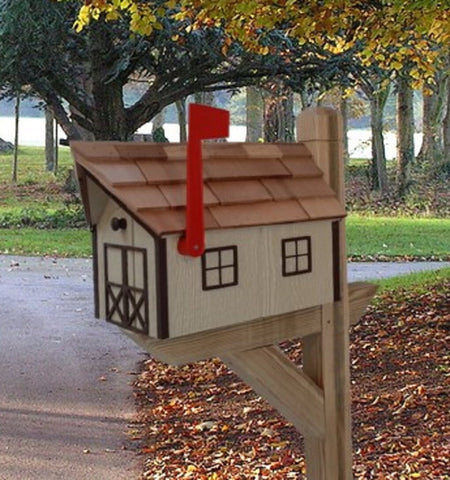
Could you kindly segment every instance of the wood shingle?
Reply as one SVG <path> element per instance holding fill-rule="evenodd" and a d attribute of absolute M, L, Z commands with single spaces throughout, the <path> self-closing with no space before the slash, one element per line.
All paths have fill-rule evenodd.
<path fill-rule="evenodd" d="M 344 206 L 339 202 L 333 190 L 328 186 L 308 149 L 301 143 L 290 144 L 204 143 L 203 148 L 204 197 L 205 229 L 215 229 L 297 222 L 330 218 L 340 218 L 345 216 Z M 148 229 L 158 235 L 181 232 L 185 229 L 186 187 L 186 144 L 167 144 L 108 142 L 91 143 L 74 141 L 71 145 L 75 159 L 81 187 L 89 177 Z M 87 213 L 91 208 L 87 196 L 83 196 Z"/>

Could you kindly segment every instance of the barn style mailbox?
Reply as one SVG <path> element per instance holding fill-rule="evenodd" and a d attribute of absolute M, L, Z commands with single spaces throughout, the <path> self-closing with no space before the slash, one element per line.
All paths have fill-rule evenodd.
<path fill-rule="evenodd" d="M 333 110 L 325 108 L 307 109 L 297 120 L 299 143 L 284 144 L 246 143 L 206 143 L 201 147 L 201 139 L 224 135 L 224 118 L 217 108 L 195 106 L 191 111 L 189 144 L 163 144 L 107 142 L 71 142 L 84 208 L 93 234 L 94 280 L 96 315 L 118 325 L 156 357 L 174 365 L 218 355 L 305 434 L 308 475 L 311 479 L 351 479 L 348 338 L 349 321 L 358 319 L 374 292 L 372 286 L 360 284 L 350 287 L 351 303 L 346 277 L 343 185 L 342 130 L 339 117 Z M 303 370 L 293 365 L 275 345 L 283 339 L 303 336 Z"/>

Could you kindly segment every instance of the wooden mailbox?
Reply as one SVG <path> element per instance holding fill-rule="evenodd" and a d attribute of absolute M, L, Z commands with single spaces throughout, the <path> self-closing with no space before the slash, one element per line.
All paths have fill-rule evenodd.
<path fill-rule="evenodd" d="M 305 434 L 308 479 L 351 479 L 351 451 L 348 342 L 349 324 L 361 314 L 375 290 L 366 284 L 353 285 L 349 292 L 346 276 L 343 182 L 342 131 L 339 116 L 332 109 L 318 108 L 304 111 L 298 119 L 299 143 L 285 144 L 213 143 L 203 144 L 203 209 L 206 247 L 202 255 L 194 257 L 179 254 L 177 245 L 186 228 L 186 145 L 108 142 L 71 142 L 85 211 L 93 236 L 96 315 L 118 325 L 149 352 L 167 363 L 181 364 L 218 355 Z M 302 336 L 304 359 L 303 370 L 293 365 L 275 345 L 282 340 Z"/>

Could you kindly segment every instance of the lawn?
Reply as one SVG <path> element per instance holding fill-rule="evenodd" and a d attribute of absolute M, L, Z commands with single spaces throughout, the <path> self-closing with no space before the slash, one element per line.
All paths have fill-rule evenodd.
<path fill-rule="evenodd" d="M 348 257 L 353 261 L 398 260 L 450 260 L 450 219 L 366 217 L 350 215 L 347 220 Z M 53 229 L 21 228 L 5 229 L 0 229 L 0 253 L 32 255 L 78 256 L 85 257 L 91 255 L 91 241 L 88 229 L 67 229 L 63 228 Z M 56 214 L 50 219 L 55 222 Z"/>
<path fill-rule="evenodd" d="M 73 194 L 65 191 L 63 187 L 72 164 L 70 149 L 66 147 L 59 147 L 59 170 L 56 176 L 44 170 L 44 156 L 42 147 L 20 147 L 19 152 L 18 184 L 10 184 L 12 154 L 0 154 L 0 253 L 32 255 L 85 256 L 91 255 L 91 243 L 89 233 L 86 228 L 79 229 L 83 222 L 83 215 L 79 203 Z M 425 216 L 403 217 L 398 215 L 394 217 L 374 215 L 363 215 L 353 212 L 347 217 L 347 250 L 350 259 L 354 261 L 369 260 L 450 260 L 450 218 L 429 218 Z M 348 188 L 352 189 L 352 182 L 348 182 Z"/>
<path fill-rule="evenodd" d="M 403 259 L 428 260 L 441 260 L 450 258 L 450 219 L 438 218 L 440 219 L 417 217 L 391 217 L 363 216 L 352 214 L 347 218 L 347 244 L 348 254 L 352 260 L 366 260 L 370 261 L 376 259 L 380 260 Z"/>
<path fill-rule="evenodd" d="M 44 230 L 28 228 L 22 228 L 18 229 L 0 229 L 0 253 L 14 255 L 48 256 L 63 257 L 87 257 L 92 254 L 91 245 L 90 232 L 86 229 L 61 229 Z"/>
<path fill-rule="evenodd" d="M 438 270 L 422 271 L 409 274 L 374 280 L 370 282 L 378 285 L 377 295 L 382 297 L 382 294 L 388 293 L 400 289 L 414 290 L 415 294 L 423 294 L 427 292 L 430 285 L 436 284 L 450 279 L 450 268 L 443 268 Z"/>
<path fill-rule="evenodd" d="M 20 146 L 18 153 L 18 163 L 17 182 L 19 185 L 52 183 L 63 179 L 66 174 L 68 169 L 72 167 L 72 158 L 69 147 L 61 146 L 58 149 L 58 173 L 56 177 L 51 173 L 45 171 L 45 157 L 43 147 Z M 2 191 L 5 185 L 9 185 L 12 174 L 12 163 L 13 155 L 10 153 L 0 153 L 0 183 L 2 186 Z"/>

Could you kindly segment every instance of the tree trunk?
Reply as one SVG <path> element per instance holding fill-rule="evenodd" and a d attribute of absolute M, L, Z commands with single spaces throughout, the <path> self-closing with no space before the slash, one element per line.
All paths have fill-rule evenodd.
<path fill-rule="evenodd" d="M 256 142 L 263 138 L 264 107 L 264 103 L 261 91 L 259 88 L 253 86 L 249 87 L 246 87 L 246 121 L 247 125 L 246 140 L 248 142 Z"/>
<path fill-rule="evenodd" d="M 372 189 L 379 190 L 382 194 L 386 194 L 389 190 L 386 165 L 386 158 L 384 142 L 383 129 L 384 128 L 383 115 L 384 107 L 388 98 L 389 88 L 387 87 L 379 91 L 370 95 L 370 111 L 371 121 L 372 143 L 372 161 L 370 171 L 371 183 Z"/>
<path fill-rule="evenodd" d="M 405 78 L 399 78 L 398 84 L 397 103 L 397 193 L 402 198 L 407 192 L 410 186 L 410 176 L 411 166 L 414 161 L 414 123 L 413 100 L 413 91 Z"/>
<path fill-rule="evenodd" d="M 54 125 L 54 174 L 56 175 L 58 171 L 59 161 L 59 139 L 58 124 L 55 120 Z"/>
<path fill-rule="evenodd" d="M 18 93 L 16 97 L 15 110 L 15 129 L 14 146 L 14 150 L 12 168 L 12 182 L 17 183 L 18 158 L 19 138 L 19 129 L 20 107 L 20 96 Z"/>
<path fill-rule="evenodd" d="M 444 163 L 450 163 L 450 80 L 448 78 L 446 88 L 446 113 L 443 122 L 444 149 L 443 157 Z"/>
<path fill-rule="evenodd" d="M 180 142 L 187 142 L 187 126 L 186 103 L 186 99 L 176 100 L 176 106 L 178 118 L 178 122 L 180 131 Z"/>
<path fill-rule="evenodd" d="M 443 131 L 443 123 L 445 112 L 445 108 L 448 85 L 448 78 L 444 79 L 442 74 L 437 74 L 435 78 L 436 80 L 436 85 L 432 94 L 423 93 L 423 138 L 422 143 L 418 157 L 420 161 L 434 164 L 438 162 L 442 156 L 444 144 Z"/>
<path fill-rule="evenodd" d="M 45 112 L 45 149 L 46 167 L 46 171 L 53 172 L 55 169 L 55 153 L 54 122 L 54 117 L 52 112 L 50 108 L 46 105 Z"/>
<path fill-rule="evenodd" d="M 113 49 L 113 40 L 111 30 L 108 25 L 101 22 L 94 22 L 90 27 L 89 31 L 90 35 L 90 54 L 92 69 L 92 95 L 95 101 L 93 120 L 94 125 L 93 132 L 96 140 L 116 140 L 125 141 L 130 140 L 134 132 L 128 123 L 123 99 L 122 82 L 120 78 L 105 82 L 105 74 L 108 70 L 109 51 Z"/>
<path fill-rule="evenodd" d="M 295 120 L 293 112 L 293 95 L 292 90 L 282 86 L 275 86 L 265 100 L 264 123 L 264 139 L 268 142 L 293 142 L 295 138 L 294 133 Z"/>
<path fill-rule="evenodd" d="M 112 140 L 129 141 L 133 133 L 128 129 L 123 102 L 122 91 L 122 87 L 119 82 L 111 82 L 111 84 L 105 85 L 101 82 L 94 82 L 94 97 L 96 101 L 96 106 L 94 114 L 94 135 L 96 140 Z"/>
<path fill-rule="evenodd" d="M 286 142 L 295 142 L 295 126 L 294 103 L 294 95 L 292 89 L 288 89 L 286 95 L 284 113 L 284 126 L 285 124 L 284 137 Z"/>
<path fill-rule="evenodd" d="M 346 98 L 341 91 L 340 102 L 340 110 L 342 118 L 343 124 L 343 135 L 344 163 L 347 165 L 350 157 L 349 153 L 348 134 L 348 113 L 349 109 L 347 96 Z"/>
<path fill-rule="evenodd" d="M 55 102 L 49 104 L 53 111 L 57 124 L 61 125 L 61 127 L 66 134 L 69 141 L 72 140 L 95 141 L 95 136 L 93 130 L 92 121 L 88 121 L 89 125 L 86 125 L 86 117 L 72 105 L 69 105 L 70 118 L 70 122 L 68 126 L 68 119 L 65 118 L 65 110 L 61 111 L 59 103 Z M 89 62 L 86 62 L 78 75 L 77 81 L 82 89 L 86 94 L 88 98 L 92 98 L 92 81 L 90 73 L 91 68 Z M 70 125 L 71 130 L 67 130 Z"/>

